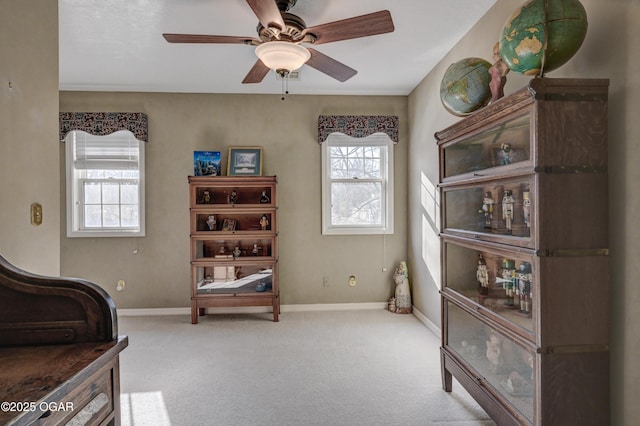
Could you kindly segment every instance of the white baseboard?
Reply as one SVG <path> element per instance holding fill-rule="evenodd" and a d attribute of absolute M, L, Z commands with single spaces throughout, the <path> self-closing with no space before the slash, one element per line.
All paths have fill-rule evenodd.
<path fill-rule="evenodd" d="M 441 329 L 434 323 L 430 320 L 421 312 L 413 306 L 413 313 L 415 317 L 419 320 L 431 331 L 437 336 L 441 336 Z"/>
<path fill-rule="evenodd" d="M 117 309 L 118 316 L 158 316 L 181 315 L 190 315 L 191 311 L 187 306 L 182 308 L 145 308 L 123 309 Z"/>
<path fill-rule="evenodd" d="M 281 312 L 309 312 L 314 311 L 318 312 L 323 311 L 343 311 L 366 310 L 371 310 L 386 309 L 388 303 L 384 302 L 371 302 L 369 303 L 347 303 L 325 304 L 307 304 L 285 305 L 281 307 Z"/>
<path fill-rule="evenodd" d="M 326 304 L 309 304 L 281 305 L 281 312 L 342 311 L 385 309 L 387 306 L 387 302 L 374 302 L 370 303 L 348 303 Z M 129 309 L 117 309 L 118 316 L 156 316 L 179 315 L 190 315 L 192 310 L 188 307 L 180 308 L 151 308 Z M 206 313 L 217 313 L 221 314 L 228 313 L 267 313 L 272 312 L 272 307 L 229 307 L 225 308 L 207 308 Z"/>
<path fill-rule="evenodd" d="M 311 312 L 334 311 L 374 310 L 387 308 L 387 302 L 373 302 L 369 303 L 347 303 L 325 304 L 307 304 L 281 305 L 281 312 Z M 147 316 L 190 315 L 192 310 L 188 307 L 180 308 L 151 308 L 129 309 L 117 309 L 118 316 Z M 227 308 L 207 308 L 206 312 L 211 314 L 238 313 L 271 313 L 271 307 L 229 307 Z M 439 337 L 441 334 L 441 329 L 414 306 L 413 309 L 413 315 L 431 331 Z"/>

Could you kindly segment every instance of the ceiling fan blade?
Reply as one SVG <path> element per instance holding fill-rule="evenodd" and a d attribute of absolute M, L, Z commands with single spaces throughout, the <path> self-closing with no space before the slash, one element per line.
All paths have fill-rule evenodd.
<path fill-rule="evenodd" d="M 162 35 L 169 43 L 206 43 L 229 44 L 249 44 L 260 43 L 257 39 L 250 37 L 223 36 L 215 35 L 206 35 L 184 34 L 174 34 L 166 33 Z"/>
<path fill-rule="evenodd" d="M 256 83 L 260 83 L 264 78 L 270 70 L 259 58 L 245 77 L 242 82 L 243 84 Z"/>
<path fill-rule="evenodd" d="M 315 44 L 319 44 L 357 38 L 392 32 L 395 28 L 389 10 L 381 11 L 337 21 L 332 22 L 308 28 L 305 31 L 306 34 L 313 34 L 316 38 Z"/>
<path fill-rule="evenodd" d="M 308 65 L 330 76 L 339 81 L 344 82 L 357 74 L 357 71 L 338 61 L 311 48 L 307 48 L 311 54 L 310 59 L 305 63 Z"/>
<path fill-rule="evenodd" d="M 285 30 L 285 24 L 279 9 L 275 1 L 276 0 L 247 0 L 247 2 L 263 26 L 267 28 L 274 25 L 278 26 L 280 30 Z"/>

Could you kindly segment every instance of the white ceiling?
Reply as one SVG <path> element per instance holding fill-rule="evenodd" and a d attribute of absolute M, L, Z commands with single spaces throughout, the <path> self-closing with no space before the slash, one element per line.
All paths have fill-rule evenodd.
<path fill-rule="evenodd" d="M 245 0 L 59 0 L 60 90 L 279 94 L 283 86 L 272 71 L 260 84 L 241 84 L 242 80 L 257 59 L 252 46 L 211 44 L 170 44 L 163 39 L 162 33 L 206 34 L 256 37 L 257 18 Z M 290 11 L 304 19 L 309 27 L 382 10 L 389 10 L 396 29 L 392 33 L 319 45 L 315 49 L 357 70 L 358 74 L 346 82 L 342 83 L 308 66 L 300 68 L 300 80 L 288 82 L 291 94 L 407 95 L 497 0 L 299 0 Z M 492 46 L 479 46 L 476 56 L 491 60 Z"/>

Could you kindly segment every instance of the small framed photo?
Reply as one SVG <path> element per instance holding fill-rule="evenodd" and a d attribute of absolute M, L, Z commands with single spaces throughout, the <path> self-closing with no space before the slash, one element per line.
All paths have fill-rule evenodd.
<path fill-rule="evenodd" d="M 234 219 L 224 219 L 222 226 L 222 231 L 235 231 L 236 225 L 236 220 Z"/>
<path fill-rule="evenodd" d="M 230 147 L 229 151 L 227 169 L 227 175 L 232 176 L 262 176 L 262 164 L 263 154 L 262 147 Z"/>
<path fill-rule="evenodd" d="M 217 151 L 194 151 L 194 176 L 218 176 L 222 174 L 220 169 L 221 163 L 221 152 Z"/>

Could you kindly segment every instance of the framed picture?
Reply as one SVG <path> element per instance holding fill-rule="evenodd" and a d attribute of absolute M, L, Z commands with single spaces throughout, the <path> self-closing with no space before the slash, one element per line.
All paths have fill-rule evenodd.
<path fill-rule="evenodd" d="M 234 231 L 236 227 L 236 220 L 234 219 L 224 219 L 221 231 Z"/>
<path fill-rule="evenodd" d="M 221 165 L 221 152 L 217 151 L 194 151 L 194 176 L 218 176 L 222 174 L 220 167 Z"/>
<path fill-rule="evenodd" d="M 229 151 L 227 169 L 227 175 L 232 176 L 262 176 L 262 159 L 263 155 L 262 151 L 262 147 L 230 147 Z"/>

